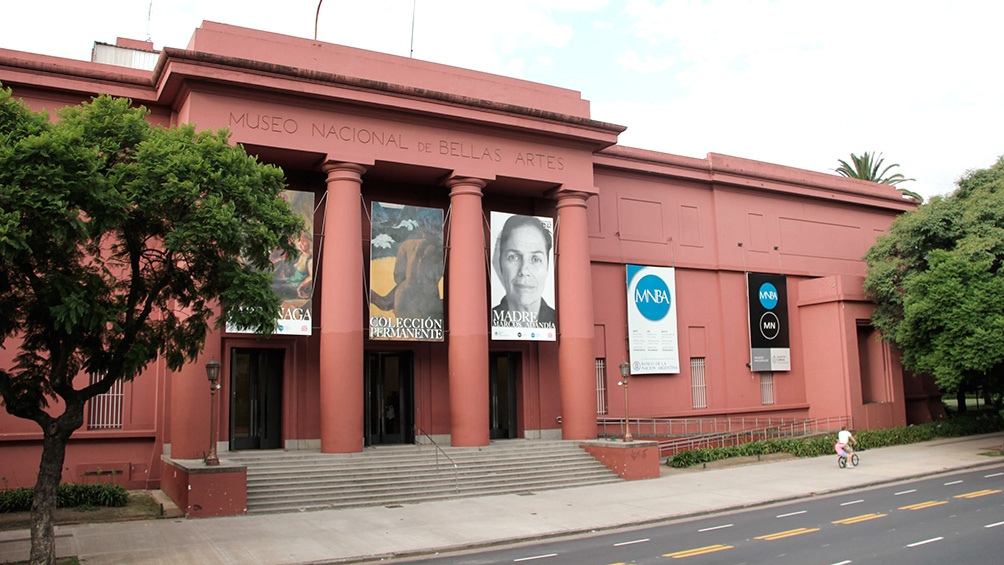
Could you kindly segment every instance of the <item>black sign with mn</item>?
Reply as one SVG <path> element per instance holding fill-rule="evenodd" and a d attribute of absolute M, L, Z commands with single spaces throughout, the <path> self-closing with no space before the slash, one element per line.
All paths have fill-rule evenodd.
<path fill-rule="evenodd" d="M 751 370 L 756 371 L 790 371 L 790 350 L 786 280 L 783 275 L 747 273 L 749 321 L 751 352 Z"/>

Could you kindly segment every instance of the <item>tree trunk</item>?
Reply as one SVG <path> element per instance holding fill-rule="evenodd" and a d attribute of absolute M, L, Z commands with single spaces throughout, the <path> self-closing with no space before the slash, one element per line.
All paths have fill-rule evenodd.
<path fill-rule="evenodd" d="M 43 446 L 38 475 L 34 490 L 31 508 L 31 544 L 30 565 L 54 565 L 56 557 L 53 520 L 66 450 L 66 443 L 72 432 L 82 425 L 83 411 L 81 403 L 74 411 L 69 406 L 60 417 L 50 420 L 47 426 L 43 426 Z"/>
<path fill-rule="evenodd" d="M 43 448 L 38 475 L 34 490 L 31 508 L 31 565 L 48 565 L 55 562 L 53 514 L 57 505 L 57 495 L 65 453 L 65 441 L 59 439 L 58 435 L 46 430 L 43 441 Z"/>
<path fill-rule="evenodd" d="M 962 414 L 967 413 L 967 409 L 966 394 L 961 388 L 956 392 L 957 406 L 957 413 Z"/>

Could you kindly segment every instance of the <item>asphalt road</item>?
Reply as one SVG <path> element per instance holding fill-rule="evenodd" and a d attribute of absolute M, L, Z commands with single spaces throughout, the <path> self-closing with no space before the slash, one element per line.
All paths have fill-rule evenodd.
<path fill-rule="evenodd" d="M 767 564 L 776 565 L 845 565 L 863 563 L 884 565 L 942 563 L 957 565 L 1001 563 L 1004 556 L 1004 466 L 996 468 L 953 474 L 795 502 L 651 527 L 509 547 L 475 553 L 445 555 L 436 558 L 392 561 L 398 563 L 449 565 L 491 565 L 507 563 L 528 563 L 536 565 L 664 565 L 672 560 L 691 565 Z"/>

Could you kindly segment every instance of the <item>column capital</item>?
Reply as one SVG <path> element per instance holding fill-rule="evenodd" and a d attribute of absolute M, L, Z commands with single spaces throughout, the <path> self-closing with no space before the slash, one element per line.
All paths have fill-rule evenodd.
<path fill-rule="evenodd" d="M 596 187 L 578 188 L 572 188 L 565 186 L 560 186 L 549 190 L 544 194 L 550 198 L 557 201 L 566 200 L 569 198 L 580 198 L 586 201 L 589 197 L 599 195 L 599 191 Z"/>
<path fill-rule="evenodd" d="M 451 197 L 464 194 L 482 196 L 483 190 L 487 185 L 488 180 L 472 177 L 452 176 L 443 183 L 451 190 L 450 195 Z"/>
<path fill-rule="evenodd" d="M 356 163 L 329 160 L 324 163 L 321 168 L 323 172 L 327 175 L 327 181 L 330 182 L 336 180 L 361 180 L 361 176 L 368 170 L 368 166 Z"/>
<path fill-rule="evenodd" d="M 591 192 L 571 190 L 561 190 L 553 193 L 552 197 L 556 202 L 556 208 L 559 209 L 567 207 L 579 207 L 586 208 L 588 199 L 596 194 Z"/>

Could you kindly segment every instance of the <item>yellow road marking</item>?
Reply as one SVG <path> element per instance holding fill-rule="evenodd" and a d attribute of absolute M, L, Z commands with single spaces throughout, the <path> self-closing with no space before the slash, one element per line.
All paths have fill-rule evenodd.
<path fill-rule="evenodd" d="M 963 494 L 955 496 L 954 498 L 974 498 L 1002 492 L 1001 490 L 996 490 L 984 489 L 986 490 L 977 491 Z"/>
<path fill-rule="evenodd" d="M 928 501 L 924 502 L 915 504 L 902 507 L 898 508 L 901 510 L 917 510 L 924 509 L 948 503 L 948 501 Z"/>
<path fill-rule="evenodd" d="M 718 545 L 707 546 L 673 553 L 664 554 L 663 557 L 668 557 L 676 559 L 706 554 L 728 549 L 732 549 L 734 546 L 718 544 Z"/>
<path fill-rule="evenodd" d="M 780 532 L 757 537 L 754 539 L 763 540 L 775 540 L 808 533 L 819 531 L 819 528 L 814 528 L 810 529 L 804 528 L 797 529 Z"/>
<path fill-rule="evenodd" d="M 887 516 L 887 514 L 880 514 L 872 513 L 848 518 L 831 522 L 834 524 L 853 524 Z"/>

